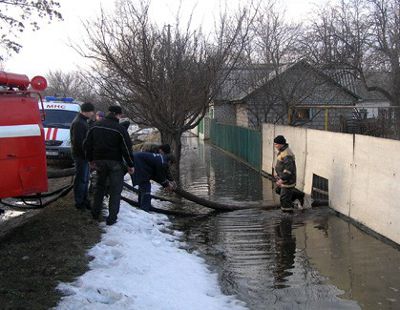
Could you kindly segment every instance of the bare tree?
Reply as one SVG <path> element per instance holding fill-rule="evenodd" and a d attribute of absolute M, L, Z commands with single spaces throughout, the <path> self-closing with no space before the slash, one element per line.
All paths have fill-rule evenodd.
<path fill-rule="evenodd" d="M 97 87 L 95 83 L 83 72 L 76 71 L 72 72 L 50 71 L 46 77 L 49 85 L 45 92 L 45 95 L 68 97 L 72 97 L 79 101 L 86 102 L 90 102 L 94 104 L 97 110 L 107 110 L 107 107 L 112 104 L 107 96 L 104 96 L 103 91 Z"/>
<path fill-rule="evenodd" d="M 246 48 L 247 54 L 250 59 L 249 63 L 259 63 L 251 78 L 239 81 L 239 85 L 244 86 L 250 94 L 246 99 L 252 127 L 259 128 L 266 121 L 277 123 L 287 123 L 291 125 L 296 125 L 296 118 L 292 117 L 295 110 L 294 106 L 304 101 L 315 93 L 317 88 L 321 87 L 324 82 L 322 78 L 316 78 L 315 71 L 305 63 L 301 66 L 296 67 L 293 65 L 300 61 L 303 55 L 300 50 L 300 39 L 303 35 L 303 28 L 301 23 L 288 22 L 284 11 L 280 9 L 279 3 L 275 0 L 268 0 L 261 9 L 251 28 L 251 40 Z M 264 72 L 259 71 L 260 67 L 264 68 Z"/>
<path fill-rule="evenodd" d="M 62 16 L 58 9 L 61 5 L 57 2 L 52 0 L 38 0 L 34 1 L 28 0 L 0 0 L 0 45 L 7 53 L 12 52 L 19 52 L 22 46 L 18 41 L 18 35 L 29 27 L 34 30 L 39 30 L 39 20 L 45 18 L 49 20 L 57 19 L 61 20 Z M 4 54 L 0 58 L 4 60 Z"/>
<path fill-rule="evenodd" d="M 400 84 L 400 0 L 342 0 L 339 4 L 322 10 L 315 18 L 308 32 L 308 37 L 303 42 L 309 58 L 316 63 L 322 63 L 345 68 L 364 84 L 367 90 L 381 93 L 395 108 L 395 135 L 400 137 Z M 373 79 L 378 73 L 381 78 Z"/>
<path fill-rule="evenodd" d="M 171 144 L 179 163 L 181 152 L 181 137 L 184 132 L 196 126 L 205 114 L 210 103 L 220 88 L 226 77 L 241 55 L 248 32 L 249 10 L 243 9 L 233 17 L 223 14 L 214 39 L 211 35 L 205 36 L 200 29 L 194 29 L 190 23 L 183 25 L 178 13 L 175 24 L 160 27 L 150 20 L 149 12 L 150 4 L 143 1 L 138 4 L 128 1 L 120 1 L 117 11 L 114 16 L 101 15 L 96 22 L 86 24 L 89 41 L 79 50 L 83 55 L 94 60 L 95 64 L 91 71 L 100 88 L 104 89 L 108 96 L 125 108 L 128 116 L 139 124 L 156 127 L 160 131 L 162 142 Z"/>
<path fill-rule="evenodd" d="M 302 55 L 298 53 L 298 45 L 299 37 L 302 33 L 302 23 L 288 22 L 285 11 L 281 10 L 276 0 L 269 0 L 260 11 L 257 18 L 253 24 L 252 31 L 254 38 L 253 43 L 253 59 L 257 61 L 261 61 L 265 63 L 272 64 L 275 72 L 278 72 L 281 65 L 295 62 Z"/>
<path fill-rule="evenodd" d="M 45 91 L 46 95 L 63 96 L 67 96 L 71 97 L 76 95 L 77 84 L 79 86 L 79 77 L 78 73 L 74 72 L 65 72 L 58 70 L 56 71 L 50 71 L 46 76 L 48 83 L 48 87 Z"/>

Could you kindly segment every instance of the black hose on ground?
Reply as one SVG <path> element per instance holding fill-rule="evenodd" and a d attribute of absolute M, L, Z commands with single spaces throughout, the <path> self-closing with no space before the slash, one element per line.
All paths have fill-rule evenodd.
<path fill-rule="evenodd" d="M 17 210 L 40 209 L 45 207 L 54 202 L 60 198 L 68 194 L 72 189 L 74 185 L 70 184 L 49 192 L 23 196 L 13 197 L 12 198 L 22 201 L 24 205 L 17 205 L 0 199 L 0 203 L 12 209 Z M 47 175 L 49 179 L 54 178 L 61 178 L 71 176 L 73 176 L 75 172 L 75 168 L 71 168 L 63 169 L 47 169 Z M 52 197 L 52 198 L 43 202 L 42 199 L 48 197 Z M 28 200 L 35 200 L 38 202 L 31 202 Z"/>
<path fill-rule="evenodd" d="M 12 198 L 19 199 L 37 199 L 49 197 L 57 194 L 63 191 L 71 186 L 73 184 L 70 184 L 65 186 L 53 191 L 54 192 L 42 193 L 31 195 L 22 196 L 14 197 Z"/>
<path fill-rule="evenodd" d="M 186 199 L 201 205 L 205 207 L 213 209 L 220 212 L 226 212 L 239 210 L 250 209 L 256 209 L 272 210 L 280 208 L 280 204 L 265 204 L 257 206 L 253 205 L 246 205 L 245 201 L 242 205 L 235 205 L 216 202 L 201 198 L 184 190 L 180 188 L 176 188 L 175 193 L 181 196 Z"/>
<path fill-rule="evenodd" d="M 186 199 L 208 208 L 215 210 L 219 212 L 226 212 L 247 209 L 252 209 L 257 208 L 267 210 L 279 209 L 281 204 L 260 205 L 258 206 L 245 204 L 243 205 L 239 205 L 225 204 L 212 201 L 199 197 L 186 191 L 181 188 L 176 188 L 174 191 L 176 194 Z M 167 198 L 155 195 L 151 195 L 152 198 L 157 199 L 162 201 L 166 201 L 174 203 L 178 201 Z M 133 191 L 137 193 L 139 191 L 124 181 L 124 186 L 128 189 Z"/>
<path fill-rule="evenodd" d="M 26 199 L 32 199 L 32 196 L 23 197 L 19 197 L 23 202 L 26 206 L 18 206 L 11 203 L 6 202 L 0 199 L 0 203 L 12 209 L 17 210 L 38 209 L 44 208 L 45 207 L 54 202 L 60 198 L 65 196 L 73 189 L 73 185 L 69 185 L 50 193 L 46 193 L 47 197 L 48 197 L 57 193 L 57 195 L 50 199 L 44 202 L 41 201 L 41 197 L 38 196 L 33 198 L 39 200 L 38 204 L 27 202 Z"/>
<path fill-rule="evenodd" d="M 75 169 L 73 166 L 72 168 L 62 169 L 48 169 L 47 172 L 47 176 L 49 179 L 54 178 L 60 178 L 64 177 L 73 176 L 75 173 Z"/>
<path fill-rule="evenodd" d="M 153 198 L 162 201 L 170 202 L 172 203 L 179 204 L 182 202 L 176 199 L 169 198 L 156 195 L 153 195 L 152 193 L 151 198 Z M 139 192 L 140 191 L 131 185 L 125 182 L 123 184 L 127 189 L 132 191 L 133 192 L 138 194 Z"/>
<path fill-rule="evenodd" d="M 177 216 L 184 217 L 190 217 L 197 216 L 197 214 L 186 213 L 177 211 L 169 210 L 162 209 L 151 206 L 149 211 L 155 212 L 167 215 Z M 139 203 L 136 201 L 135 201 L 123 196 L 121 196 L 121 199 L 126 202 L 135 207 L 139 208 Z"/>
<path fill-rule="evenodd" d="M 246 204 L 245 203 L 239 206 L 238 205 L 226 204 L 208 200 L 197 196 L 186 191 L 181 188 L 175 189 L 175 193 L 184 198 L 191 201 L 208 208 L 221 212 L 226 212 L 238 210 L 259 208 L 261 209 L 268 210 L 279 209 L 281 204 L 274 204 L 262 205 L 258 206 Z M 73 167 L 68 169 L 58 170 L 48 170 L 48 178 L 55 178 L 59 177 L 72 176 L 75 170 Z M 174 203 L 180 203 L 180 201 L 173 199 L 155 195 L 151 195 L 152 198 L 157 199 L 161 201 L 166 201 Z M 139 191 L 124 181 L 124 186 L 128 189 L 137 193 Z"/>
<path fill-rule="evenodd" d="M 191 201 L 208 208 L 221 212 L 226 212 L 238 210 L 259 208 L 261 209 L 268 210 L 279 209 L 281 204 L 266 204 L 258 206 L 250 205 L 246 204 L 238 205 L 226 204 L 208 200 L 197 196 L 186 191 L 181 188 L 175 189 L 175 193 L 184 198 Z M 74 174 L 75 168 L 68 168 L 70 169 L 56 170 L 48 170 L 48 178 L 56 178 L 70 176 Z M 180 203 L 180 201 L 169 198 L 161 197 L 163 196 L 152 195 L 152 198 L 157 199 L 161 201 L 166 201 L 174 203 Z M 128 189 L 137 193 L 137 189 L 125 182 L 124 181 L 124 186 Z"/>

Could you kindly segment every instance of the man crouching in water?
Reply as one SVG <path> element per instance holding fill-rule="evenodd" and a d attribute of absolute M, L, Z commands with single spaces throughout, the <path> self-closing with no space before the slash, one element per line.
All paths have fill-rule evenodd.
<path fill-rule="evenodd" d="M 303 193 L 295 188 L 296 184 L 296 168 L 295 157 L 293 153 L 290 149 L 288 145 L 284 136 L 278 135 L 274 140 L 274 147 L 278 152 L 277 157 L 277 161 L 275 167 L 275 176 L 277 188 L 276 189 L 276 193 L 280 195 L 281 210 L 285 212 L 290 212 L 294 210 L 293 200 L 299 199 L 301 206 L 303 206 L 304 200 L 304 193 Z"/>

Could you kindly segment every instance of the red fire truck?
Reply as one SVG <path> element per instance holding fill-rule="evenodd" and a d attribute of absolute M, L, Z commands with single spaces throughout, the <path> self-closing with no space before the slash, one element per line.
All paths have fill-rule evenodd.
<path fill-rule="evenodd" d="M 0 198 L 20 196 L 44 192 L 48 190 L 46 167 L 46 161 L 45 138 L 42 122 L 44 115 L 43 104 L 39 110 L 38 102 L 42 100 L 39 92 L 44 90 L 48 86 L 44 77 L 36 76 L 30 81 L 26 75 L 14 74 L 0 71 Z"/>

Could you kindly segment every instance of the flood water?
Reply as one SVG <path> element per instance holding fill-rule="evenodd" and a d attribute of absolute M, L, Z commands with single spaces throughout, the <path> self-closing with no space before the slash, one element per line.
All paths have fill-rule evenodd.
<path fill-rule="evenodd" d="M 279 210 L 267 211 L 254 209 L 219 214 L 211 213 L 206 209 L 187 202 L 183 208 L 203 215 L 191 218 L 173 218 L 173 227 L 184 232 L 184 239 L 192 250 L 204 257 L 212 270 L 218 273 L 220 284 L 225 294 L 235 295 L 252 309 L 400 309 L 400 251 L 394 247 L 372 237 L 337 216 L 328 208 L 316 208 L 302 212 L 298 211 L 291 215 L 283 213 Z M 191 192 L 210 199 L 238 204 L 249 202 L 270 202 L 278 199 L 272 192 L 272 183 L 253 170 L 217 149 L 201 143 L 195 138 L 188 138 L 183 154 L 182 167 L 182 182 L 184 187 Z"/>

